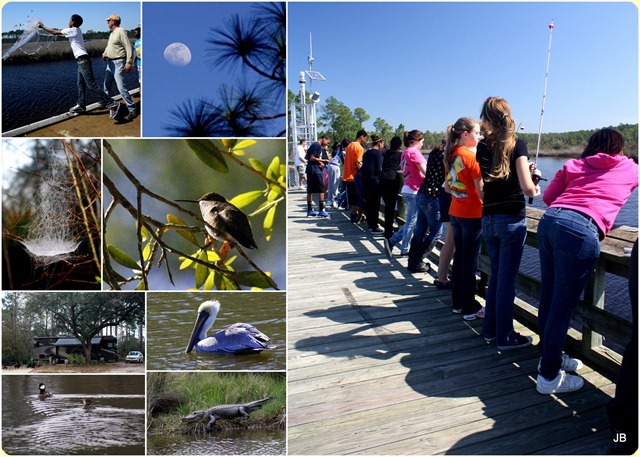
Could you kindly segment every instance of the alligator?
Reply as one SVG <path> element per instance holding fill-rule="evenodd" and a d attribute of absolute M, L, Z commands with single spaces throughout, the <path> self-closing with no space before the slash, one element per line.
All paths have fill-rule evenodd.
<path fill-rule="evenodd" d="M 241 417 L 248 418 L 250 413 L 255 410 L 259 409 L 266 403 L 272 399 L 271 396 L 263 399 L 244 404 L 238 404 L 218 405 L 208 409 L 192 412 L 186 416 L 182 417 L 182 421 L 187 423 L 202 422 L 207 422 L 206 430 L 210 432 L 217 419 L 233 419 Z"/>

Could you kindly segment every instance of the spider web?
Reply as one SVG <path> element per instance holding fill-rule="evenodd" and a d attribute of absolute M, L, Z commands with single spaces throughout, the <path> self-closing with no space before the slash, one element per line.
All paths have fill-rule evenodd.
<path fill-rule="evenodd" d="M 73 257 L 73 253 L 81 243 L 73 229 L 74 216 L 73 209 L 77 202 L 70 180 L 70 176 L 64 151 L 51 150 L 52 157 L 48 169 L 43 174 L 43 180 L 38 189 L 36 196 L 36 211 L 27 238 L 21 242 L 36 263 L 44 266 Z"/>

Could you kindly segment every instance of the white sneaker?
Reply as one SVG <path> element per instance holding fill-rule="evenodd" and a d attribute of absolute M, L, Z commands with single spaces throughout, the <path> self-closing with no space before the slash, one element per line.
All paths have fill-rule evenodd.
<path fill-rule="evenodd" d="M 578 359 L 572 358 L 568 355 L 566 353 L 562 353 L 562 360 L 560 370 L 571 372 L 575 372 L 583 367 L 583 362 Z M 540 371 L 541 365 L 541 359 L 538 364 L 538 371 Z"/>
<path fill-rule="evenodd" d="M 463 319 L 469 321 L 475 320 L 477 318 L 484 318 L 485 316 L 485 309 L 483 306 L 481 309 L 476 312 L 472 314 L 467 314 L 463 315 Z"/>
<path fill-rule="evenodd" d="M 556 378 L 550 381 L 545 378 L 539 373 L 537 377 L 537 384 L 536 389 L 539 394 L 552 394 L 570 392 L 578 390 L 583 386 L 584 381 L 580 376 L 567 374 L 564 370 L 560 370 Z"/>

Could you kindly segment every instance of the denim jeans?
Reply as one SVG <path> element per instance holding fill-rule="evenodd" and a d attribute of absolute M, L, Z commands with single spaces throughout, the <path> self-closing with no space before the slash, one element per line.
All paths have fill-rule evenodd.
<path fill-rule="evenodd" d="M 538 318 L 540 341 L 542 352 L 540 372 L 546 379 L 554 379 L 560 370 L 563 347 L 570 324 L 572 313 L 587 282 L 592 273 L 600 253 L 600 247 L 597 227 L 586 217 L 574 211 L 561 208 L 549 208 L 541 219 L 538 228 L 538 238 L 541 273 L 541 294 Z"/>
<path fill-rule="evenodd" d="M 78 67 L 77 77 L 78 97 L 77 104 L 84 109 L 86 106 L 86 93 L 87 89 L 94 91 L 100 98 L 101 103 L 105 105 L 112 101 L 106 92 L 96 83 L 92 68 L 92 61 L 88 58 L 77 61 Z"/>
<path fill-rule="evenodd" d="M 390 239 L 391 243 L 396 244 L 401 241 L 402 241 L 400 248 L 402 254 L 408 253 L 409 249 L 409 244 L 413 234 L 417 216 L 416 205 L 416 194 L 402 193 L 402 197 L 406 205 L 406 214 L 405 223 L 402 228 L 395 233 Z"/>
<path fill-rule="evenodd" d="M 114 60 L 107 60 L 107 65 L 105 73 L 104 88 L 105 92 L 109 93 L 109 90 L 115 80 L 117 88 L 130 112 L 136 112 L 136 106 L 131 97 L 125 85 L 123 76 L 125 64 L 125 59 L 116 59 Z"/>
<path fill-rule="evenodd" d="M 479 311 L 480 307 L 475 303 L 476 278 L 476 274 L 481 234 L 482 222 L 482 218 L 462 218 L 454 216 L 449 216 L 454 237 L 455 250 L 454 255 L 452 277 L 452 300 L 454 309 L 461 309 L 463 314 L 472 314 Z"/>
<path fill-rule="evenodd" d="M 327 197 L 328 199 L 328 203 L 331 204 L 336 201 L 337 197 L 339 193 L 339 189 L 341 181 L 340 167 L 337 165 L 327 164 L 328 178 L 328 193 Z"/>
<path fill-rule="evenodd" d="M 429 197 L 419 192 L 416 196 L 416 204 L 417 212 L 416 223 L 411 241 L 409 253 L 408 264 L 408 268 L 415 268 L 421 263 L 422 259 L 427 251 L 435 241 L 436 237 L 440 234 L 442 225 L 439 199 Z"/>
<path fill-rule="evenodd" d="M 516 276 L 518 272 L 523 252 L 526 235 L 526 218 L 501 214 L 482 217 L 482 232 L 489 255 L 491 272 L 486 298 L 485 317 L 483 324 L 483 334 L 487 337 L 496 337 L 496 344 L 500 346 L 508 346 L 508 339 L 513 330 L 513 306 L 515 295 Z"/>

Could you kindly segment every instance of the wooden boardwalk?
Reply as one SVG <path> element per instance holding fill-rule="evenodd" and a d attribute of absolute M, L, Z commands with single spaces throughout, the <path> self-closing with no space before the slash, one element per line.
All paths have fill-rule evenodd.
<path fill-rule="evenodd" d="M 539 395 L 534 388 L 539 352 L 535 346 L 501 353 L 480 336 L 482 320 L 467 322 L 451 312 L 450 292 L 435 289 L 431 274 L 410 274 L 406 269 L 406 258 L 386 259 L 381 238 L 372 236 L 365 228 L 352 225 L 343 211 L 331 210 L 332 220 L 306 218 L 305 193 L 289 190 L 288 215 L 288 377 L 288 449 L 290 455 L 403 454 L 607 454 L 610 445 L 606 405 L 615 391 L 615 383 L 587 366 L 578 372 L 586 381 L 581 391 L 557 396 Z M 530 330 L 518 325 L 517 330 L 538 340 Z"/>

